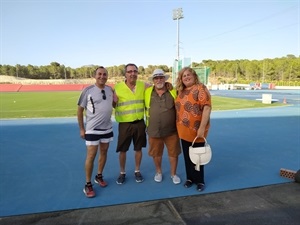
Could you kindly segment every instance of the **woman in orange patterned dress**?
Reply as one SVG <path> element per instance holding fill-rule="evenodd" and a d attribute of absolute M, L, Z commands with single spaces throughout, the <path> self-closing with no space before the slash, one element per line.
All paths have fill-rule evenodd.
<path fill-rule="evenodd" d="M 197 74 L 192 68 L 186 67 L 179 71 L 176 86 L 178 93 L 178 95 L 175 101 L 176 111 L 176 123 L 179 137 L 180 137 L 185 164 L 186 174 L 186 182 L 184 183 L 184 187 L 188 188 L 195 184 L 198 191 L 202 191 L 205 189 L 204 172 L 204 165 L 200 165 L 200 171 L 195 170 L 195 166 L 189 156 L 189 146 L 191 146 L 194 139 L 197 138 L 193 146 L 196 147 L 203 147 L 205 143 L 203 137 L 207 137 L 210 126 L 210 115 L 212 106 L 211 103 L 211 96 L 206 86 L 200 82 Z"/>

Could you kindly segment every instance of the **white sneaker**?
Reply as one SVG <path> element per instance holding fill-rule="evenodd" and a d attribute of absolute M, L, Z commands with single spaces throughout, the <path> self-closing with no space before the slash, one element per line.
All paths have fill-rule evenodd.
<path fill-rule="evenodd" d="M 154 179 L 156 182 L 161 182 L 162 180 L 162 174 L 160 173 L 156 173 Z"/>
<path fill-rule="evenodd" d="M 181 179 L 176 175 L 172 176 L 171 177 L 174 184 L 180 184 L 181 183 Z"/>

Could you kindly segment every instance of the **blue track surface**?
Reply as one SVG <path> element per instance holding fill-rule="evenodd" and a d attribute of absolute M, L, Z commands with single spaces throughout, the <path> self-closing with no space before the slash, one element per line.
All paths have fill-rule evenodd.
<path fill-rule="evenodd" d="M 142 183 L 136 183 L 133 175 L 134 169 L 133 150 L 128 151 L 127 162 L 127 182 L 123 185 L 117 185 L 115 181 L 119 173 L 119 166 L 118 155 L 115 151 L 116 141 L 111 144 L 109 151 L 108 160 L 104 172 L 105 178 L 108 182 L 108 187 L 104 188 L 94 185 L 97 196 L 92 199 L 86 198 L 82 191 L 85 180 L 84 170 L 85 150 L 85 145 L 83 140 L 79 138 L 78 124 L 75 118 L 41 119 L 0 120 L 0 142 L 1 146 L 0 155 L 0 217 L 27 214 L 103 206 L 195 195 L 199 195 L 195 188 L 185 189 L 182 184 L 174 185 L 169 176 L 169 163 L 165 153 L 163 161 L 163 171 L 164 179 L 162 183 L 156 183 L 153 179 L 155 171 L 152 158 L 147 155 L 147 148 L 143 150 L 144 154 L 142 164 L 141 171 L 146 180 Z M 299 91 L 292 96 L 296 104 L 291 106 L 248 110 L 237 110 L 218 112 L 213 112 L 211 129 L 208 139 L 213 151 L 213 160 L 205 167 L 206 181 L 207 187 L 203 194 L 248 188 L 290 182 L 290 180 L 279 176 L 280 167 L 295 170 L 300 169 L 300 109 L 297 98 Z M 180 155 L 178 174 L 184 182 L 185 176 L 183 156 Z M 223 96 L 233 97 L 227 93 L 235 94 L 235 91 L 224 91 Z M 117 124 L 114 123 L 115 141 L 117 134 Z M 254 100 L 258 97 L 249 94 Z M 221 91 L 212 91 L 213 95 Z"/>

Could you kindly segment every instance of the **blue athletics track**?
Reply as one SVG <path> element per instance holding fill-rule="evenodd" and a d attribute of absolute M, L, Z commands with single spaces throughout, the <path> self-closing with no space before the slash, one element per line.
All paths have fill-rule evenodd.
<path fill-rule="evenodd" d="M 263 93 L 272 93 L 273 98 L 287 102 L 285 106 L 255 109 L 222 111 L 213 111 L 211 117 L 211 128 L 208 139 L 213 151 L 213 157 L 210 163 L 205 167 L 206 183 L 206 188 L 204 192 L 200 193 L 193 188 L 187 189 L 182 186 L 185 179 L 185 173 L 182 153 L 179 157 L 178 174 L 182 180 L 181 185 L 174 185 L 169 175 L 170 169 L 166 154 L 163 159 L 163 183 L 156 183 L 153 179 L 155 170 L 152 158 L 147 155 L 147 148 L 143 149 L 143 157 L 141 171 L 145 179 L 144 183 L 136 183 L 134 177 L 134 157 L 132 148 L 128 152 L 126 165 L 127 177 L 126 183 L 122 185 L 115 184 L 119 171 L 118 155 L 115 151 L 117 135 L 117 123 L 114 122 L 115 141 L 110 145 L 107 163 L 103 174 L 108 183 L 106 188 L 94 185 L 97 196 L 91 199 L 86 198 L 82 191 L 85 180 L 84 169 L 85 151 L 85 142 L 80 138 L 76 118 L 36 119 L 0 120 L 0 180 L 0 217 L 96 207 L 116 205 L 213 193 L 292 182 L 289 178 L 279 176 L 280 169 L 284 168 L 295 171 L 300 168 L 300 99 L 299 90 L 291 91 L 264 91 L 260 90 L 246 91 L 216 91 L 211 90 L 211 95 L 252 99 L 260 99 Z M 93 176 L 96 172 L 96 163 Z"/>

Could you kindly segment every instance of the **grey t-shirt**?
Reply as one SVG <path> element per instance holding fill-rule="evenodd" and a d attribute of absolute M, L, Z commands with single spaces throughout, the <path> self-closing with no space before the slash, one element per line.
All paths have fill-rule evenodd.
<path fill-rule="evenodd" d="M 149 123 L 147 128 L 147 132 L 150 137 L 163 137 L 168 136 L 177 132 L 176 125 L 176 115 L 174 99 L 171 94 L 167 91 L 160 97 L 156 92 L 154 88 L 151 94 L 150 108 L 149 114 L 150 112 Z"/>
<path fill-rule="evenodd" d="M 86 120 L 86 133 L 93 133 L 94 129 L 99 129 L 104 130 L 112 128 L 112 121 L 111 119 L 113 107 L 112 108 L 113 96 L 113 92 L 111 87 L 106 85 L 104 89 L 105 94 L 101 92 L 101 89 L 95 85 L 92 85 L 85 88 L 82 92 L 78 101 L 78 105 L 85 108 Z"/>

